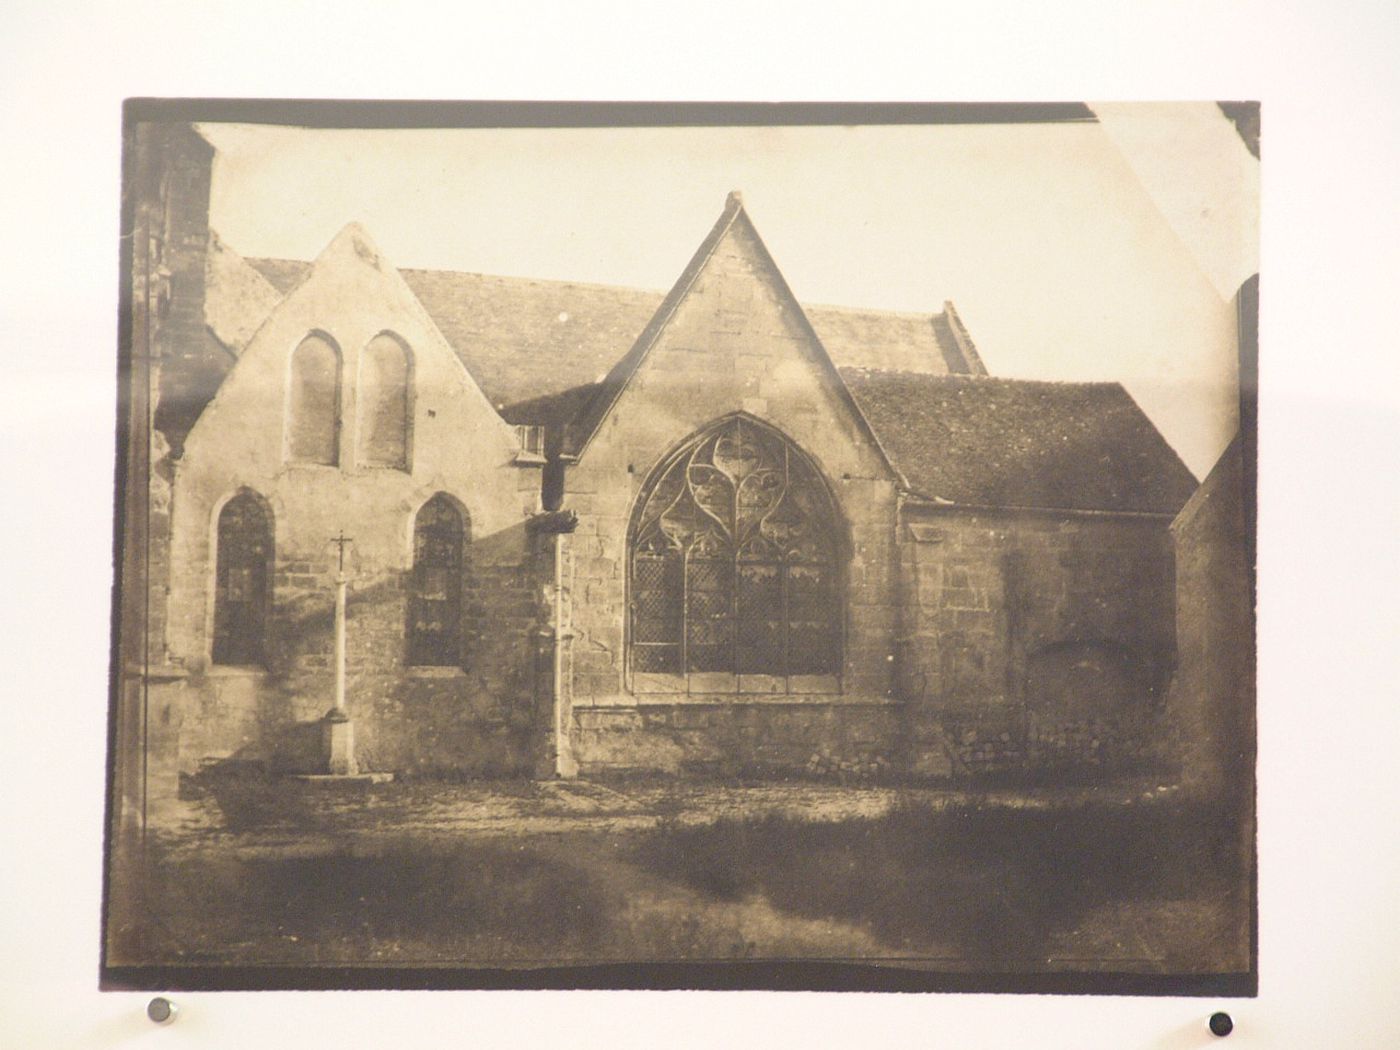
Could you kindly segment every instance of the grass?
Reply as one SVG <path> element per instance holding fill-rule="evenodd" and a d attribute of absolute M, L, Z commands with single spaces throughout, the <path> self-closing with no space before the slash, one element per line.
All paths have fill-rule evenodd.
<path fill-rule="evenodd" d="M 1164 800 L 1132 805 L 1085 804 L 1049 809 L 903 805 L 880 817 L 821 823 L 775 815 L 725 818 L 699 826 L 666 816 L 654 827 L 493 836 L 394 832 L 387 812 L 382 830 L 358 838 L 339 833 L 334 812 L 252 782 L 218 799 L 228 831 L 277 828 L 281 844 L 238 850 L 237 834 L 153 857 L 146 891 L 160 908 L 129 951 L 149 963 L 504 965 L 557 961 L 876 957 L 940 958 L 991 972 L 1055 969 L 1054 957 L 1078 942 L 1132 956 L 1135 943 L 1163 972 L 1224 972 L 1239 957 L 1247 923 L 1246 879 L 1235 822 L 1213 808 Z M 319 847 L 301 833 L 317 832 Z"/>
<path fill-rule="evenodd" d="M 427 847 L 404 841 L 379 854 L 360 854 L 344 850 L 309 857 L 187 860 L 156 866 L 162 923 L 145 949 L 155 956 L 189 962 L 291 963 L 434 962 L 449 960 L 499 964 L 558 956 L 585 956 L 598 947 L 607 915 L 617 907 L 616 895 L 584 872 L 518 848 L 484 844 Z"/>
<path fill-rule="evenodd" d="M 873 820 L 814 825 L 777 817 L 668 829 L 639 841 L 636 862 L 716 898 L 735 900 L 759 893 L 785 913 L 861 925 L 897 951 L 950 951 L 959 958 L 993 968 L 1017 968 L 1044 958 L 1053 941 L 1107 906 L 1151 901 L 1218 902 L 1238 909 L 1242 879 L 1235 822 L 1208 806 L 1157 805 L 1138 807 L 1081 806 L 1056 810 L 954 808 L 938 811 L 908 807 Z M 1201 938 L 1184 929 L 1173 937 L 1182 949 L 1168 952 L 1170 967 L 1190 970 L 1201 964 Z"/>

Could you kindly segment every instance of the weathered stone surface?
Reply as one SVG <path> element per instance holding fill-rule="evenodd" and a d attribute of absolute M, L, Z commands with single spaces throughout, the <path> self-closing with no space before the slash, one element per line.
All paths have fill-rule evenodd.
<path fill-rule="evenodd" d="M 1176 547 L 1177 615 L 1179 656 L 1170 702 L 1185 786 L 1192 791 L 1214 796 L 1226 791 L 1245 798 L 1250 792 L 1255 740 L 1255 652 L 1253 591 L 1247 527 L 1245 465 L 1241 441 L 1237 438 L 1172 525 Z"/>
<path fill-rule="evenodd" d="M 129 460 L 120 652 L 129 675 L 118 692 L 120 748 L 148 748 L 150 783 L 169 796 L 179 775 L 225 761 L 303 772 L 320 762 L 319 720 L 333 701 L 331 535 L 351 536 L 346 689 L 360 767 L 412 774 L 569 776 L 579 771 L 778 772 L 852 779 L 910 774 L 931 777 L 1061 766 L 1124 767 L 1160 760 L 1165 733 L 1160 698 L 1174 651 L 1172 552 L 1164 516 L 977 510 L 906 501 L 901 482 L 736 200 L 688 270 L 638 355 L 621 356 L 587 429 L 575 463 L 552 462 L 551 503 L 574 529 L 541 529 L 542 462 L 529 458 L 402 279 L 359 228 L 348 227 L 256 326 L 243 315 L 270 301 L 266 285 L 214 241 L 207 225 L 211 148 L 187 128 L 147 147 L 137 211 L 134 337 L 151 357 L 153 402 L 132 403 L 134 427 L 155 411 L 160 429 Z M 813 463 L 839 520 L 841 615 L 840 674 L 629 674 L 629 532 L 638 498 L 664 456 L 713 423 L 739 413 L 774 429 Z M 218 510 L 243 488 L 259 493 L 274 519 L 271 620 L 265 668 L 215 667 L 210 656 Z M 461 666 L 409 667 L 406 653 L 415 512 L 439 491 L 457 501 L 467 525 Z M 342 355 L 333 464 L 285 462 L 288 355 L 310 333 L 322 333 Z M 387 332 L 410 349 L 409 442 L 386 459 L 364 437 L 361 355 Z M 1213 539 L 1186 557 L 1194 594 L 1219 567 Z M 1190 696 L 1203 696 L 1222 673 L 1198 637 Z M 1188 724 L 1202 725 L 1201 700 L 1180 700 Z M 140 791 L 126 763 L 122 797 Z M 215 278 L 225 299 L 204 295 Z"/>
<path fill-rule="evenodd" d="M 1153 745 L 1165 729 L 1164 699 L 1176 643 L 1172 607 L 1172 554 L 1166 519 L 1161 516 L 1087 516 L 979 511 L 927 507 L 907 508 L 901 543 L 905 636 L 900 665 L 901 693 L 908 699 L 914 766 L 942 763 L 950 752 L 955 771 L 972 773 L 1031 768 L 1133 766 L 1161 758 Z M 1055 679 L 1032 673 L 1044 665 L 1049 653 L 1080 676 L 1054 688 Z M 952 731 L 951 747 L 934 727 Z"/>
<path fill-rule="evenodd" d="M 341 533 L 352 538 L 347 626 L 347 706 L 355 722 L 356 755 L 364 769 L 505 772 L 528 768 L 534 682 L 530 637 L 540 618 L 524 518 L 538 509 L 538 467 L 517 465 L 518 438 L 496 414 L 396 273 L 359 227 L 350 226 L 327 248 L 306 279 L 269 315 L 187 437 L 175 479 L 172 509 L 169 654 L 190 672 L 186 699 L 197 711 L 181 741 L 181 767 L 188 770 L 209 757 L 255 758 L 280 767 L 297 765 L 294 727 L 316 720 L 333 702 L 332 625 L 334 550 L 328 540 Z M 272 616 L 266 668 L 251 671 L 213 667 L 209 657 L 214 524 L 222 503 L 242 488 L 257 492 L 271 508 L 275 529 Z M 413 521 L 419 507 L 439 492 L 459 503 L 469 532 L 464 552 L 463 661 L 456 670 L 408 667 L 405 641 L 413 552 Z M 322 332 L 342 354 L 337 462 L 325 466 L 287 463 L 283 441 L 288 356 L 308 332 Z M 386 331 L 408 347 L 412 362 L 410 450 L 402 470 L 359 461 L 358 354 Z M 530 474 L 532 498 L 521 505 L 520 473 Z"/>
<path fill-rule="evenodd" d="M 799 310 L 742 212 L 718 240 L 647 355 L 638 363 L 579 461 L 566 474 L 565 505 L 579 512 L 579 532 L 571 541 L 583 547 L 572 577 L 573 622 L 579 633 L 571 674 L 580 768 L 804 768 L 810 755 L 804 732 L 813 726 L 842 735 L 861 722 L 863 742 L 848 745 L 864 762 L 891 748 L 897 734 L 895 709 L 868 707 L 894 698 L 892 651 L 897 609 L 890 553 L 895 514 L 895 478 L 846 398 L 824 350 L 801 322 Z M 629 562 L 626 523 L 643 486 L 664 454 L 709 424 L 735 413 L 749 413 L 788 437 L 817 464 L 838 508 L 849 558 L 845 574 L 843 674 L 790 679 L 780 691 L 771 675 L 692 674 L 685 690 L 691 697 L 712 693 L 716 706 L 703 734 L 684 730 L 692 714 L 658 705 L 657 700 L 681 687 L 652 676 L 629 681 L 622 634 Z M 644 728 L 609 716 L 594 722 L 591 711 L 636 705 L 646 696 Z M 781 693 L 801 707 L 758 706 L 751 698 Z"/>

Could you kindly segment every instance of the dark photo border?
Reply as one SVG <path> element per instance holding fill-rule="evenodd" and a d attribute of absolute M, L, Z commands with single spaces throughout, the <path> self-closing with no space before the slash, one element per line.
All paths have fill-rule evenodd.
<path fill-rule="evenodd" d="M 146 122 L 254 123 L 315 128 L 558 128 L 680 126 L 1025 124 L 1094 122 L 1094 113 L 1082 103 L 694 103 L 371 101 L 135 98 L 124 103 L 119 325 L 111 633 L 100 986 L 104 991 L 386 989 L 648 989 L 1019 993 L 1059 995 L 1255 997 L 1259 986 L 1257 877 L 1257 845 L 1250 863 L 1250 966 L 1246 972 L 1217 974 L 930 972 L 919 960 L 899 963 L 784 961 L 495 968 L 359 966 L 308 967 L 199 965 L 163 966 L 115 965 L 107 958 L 112 899 L 124 889 L 114 884 L 113 857 L 119 778 L 131 774 L 118 767 L 123 656 L 119 644 L 123 613 L 134 597 L 122 593 L 123 565 L 147 541 L 145 526 L 128 518 L 134 496 L 128 480 L 147 470 L 132 423 L 146 408 L 146 365 L 134 344 L 131 240 L 135 215 L 134 128 Z M 1253 568 L 1257 533 L 1258 275 L 1244 285 L 1239 295 L 1240 417 L 1248 564 Z M 1243 135 L 1252 127 L 1257 151 L 1258 103 L 1230 103 Z"/>

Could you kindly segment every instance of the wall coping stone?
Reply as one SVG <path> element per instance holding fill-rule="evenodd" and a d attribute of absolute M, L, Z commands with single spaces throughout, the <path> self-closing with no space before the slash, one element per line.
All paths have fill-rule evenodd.
<path fill-rule="evenodd" d="M 832 694 L 799 695 L 781 694 L 723 694 L 701 695 L 673 694 L 650 694 L 645 697 L 637 697 L 633 703 L 588 703 L 576 701 L 571 705 L 574 711 L 598 711 L 619 712 L 634 711 L 640 708 L 653 709 L 677 707 L 734 707 L 749 706 L 840 707 L 902 707 L 905 703 L 903 699 L 874 697 L 850 698 Z"/>

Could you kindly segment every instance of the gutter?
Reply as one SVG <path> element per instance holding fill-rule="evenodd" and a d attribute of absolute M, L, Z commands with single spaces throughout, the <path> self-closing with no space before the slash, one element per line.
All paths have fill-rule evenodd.
<path fill-rule="evenodd" d="M 1046 507 L 1018 505 L 995 505 L 957 502 L 926 497 L 911 492 L 906 494 L 901 508 L 925 513 L 960 512 L 995 513 L 1024 513 L 1048 516 L 1063 516 L 1094 519 L 1117 519 L 1172 522 L 1177 517 L 1177 513 L 1144 511 Z"/>

